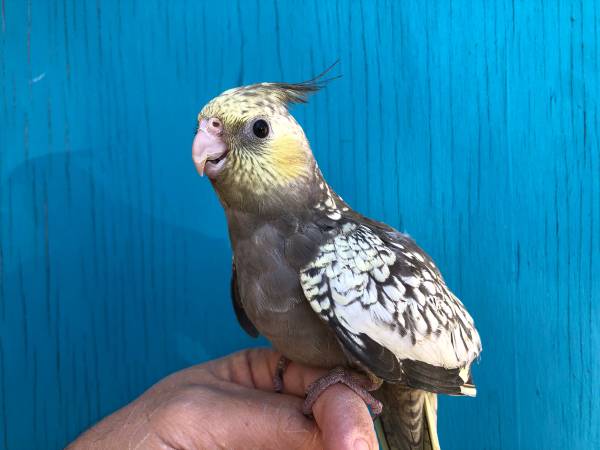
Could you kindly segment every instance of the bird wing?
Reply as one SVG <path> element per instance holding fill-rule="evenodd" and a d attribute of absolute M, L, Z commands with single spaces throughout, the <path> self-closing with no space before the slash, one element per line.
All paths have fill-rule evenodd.
<path fill-rule="evenodd" d="M 242 304 L 240 295 L 238 285 L 235 261 L 232 261 L 231 291 L 231 296 L 234 309 L 238 322 L 248 335 L 255 338 L 259 336 L 259 332 L 250 320 L 247 315 Z"/>
<path fill-rule="evenodd" d="M 314 311 L 335 330 L 338 337 L 348 351 L 377 375 L 388 380 L 405 379 L 411 386 L 435 392 L 459 393 L 469 394 L 470 364 L 481 351 L 480 339 L 471 317 L 462 304 L 447 287 L 441 275 L 428 255 L 407 236 L 382 224 L 367 219 L 363 221 L 353 220 L 340 224 L 342 230 L 319 247 L 317 254 L 300 272 L 300 282 L 304 293 Z"/>

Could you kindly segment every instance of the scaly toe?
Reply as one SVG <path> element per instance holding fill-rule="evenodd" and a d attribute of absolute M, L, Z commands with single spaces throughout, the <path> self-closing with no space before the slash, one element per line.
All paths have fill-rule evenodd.
<path fill-rule="evenodd" d="M 303 413 L 308 416 L 312 416 L 312 410 L 315 403 L 319 397 L 326 389 L 335 384 L 340 383 L 345 385 L 358 395 L 370 408 L 372 414 L 376 417 L 382 412 L 382 403 L 373 397 L 368 391 L 375 390 L 381 386 L 381 381 L 372 379 L 366 380 L 354 376 L 342 367 L 336 367 L 327 374 L 309 385 L 307 389 L 305 401 L 303 405 Z"/>

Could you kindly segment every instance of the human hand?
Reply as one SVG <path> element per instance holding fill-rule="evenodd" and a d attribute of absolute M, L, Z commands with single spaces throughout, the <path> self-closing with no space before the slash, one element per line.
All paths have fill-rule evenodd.
<path fill-rule="evenodd" d="M 305 390 L 309 384 L 328 372 L 290 363 L 285 372 L 283 394 L 273 392 L 272 379 L 280 354 L 268 349 L 249 349 L 177 372 L 162 380 L 131 403 L 99 422 L 69 446 L 69 450 L 126 448 L 131 449 L 312 449 L 343 450 L 347 449 L 376 450 L 378 446 L 370 413 L 362 400 L 347 387 L 337 384 L 324 391 L 313 406 L 314 421 L 304 416 L 302 410 Z"/>

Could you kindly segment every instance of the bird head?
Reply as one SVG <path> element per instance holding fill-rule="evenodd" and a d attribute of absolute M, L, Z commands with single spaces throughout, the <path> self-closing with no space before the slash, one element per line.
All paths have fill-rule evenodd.
<path fill-rule="evenodd" d="M 306 202 L 316 178 L 321 176 L 302 128 L 289 112 L 290 104 L 306 102 L 309 95 L 317 91 L 322 85 L 317 78 L 301 83 L 260 83 L 227 90 L 206 104 L 198 115 L 198 130 L 193 141 L 192 152 L 193 160 L 200 175 L 206 174 L 211 181 L 223 205 L 242 210 L 272 210 L 284 206 L 288 207 Z"/>

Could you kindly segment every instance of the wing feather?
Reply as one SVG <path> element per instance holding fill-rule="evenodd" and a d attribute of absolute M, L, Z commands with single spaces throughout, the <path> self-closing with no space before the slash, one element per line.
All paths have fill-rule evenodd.
<path fill-rule="evenodd" d="M 468 367 L 481 351 L 480 339 L 471 317 L 462 304 L 448 288 L 432 260 L 408 237 L 388 227 L 373 227 L 370 222 L 349 221 L 340 225 L 341 231 L 319 247 L 317 255 L 301 271 L 300 280 L 304 293 L 313 309 L 336 330 L 338 337 L 350 352 L 377 374 L 387 379 L 399 379 L 398 366 L 389 360 L 392 354 L 398 361 L 417 361 L 421 370 L 411 370 L 420 385 L 425 386 L 438 379 L 444 389 L 455 380 L 457 371 L 453 370 L 442 377 L 436 368 L 453 369 Z"/>
<path fill-rule="evenodd" d="M 238 286 L 236 269 L 235 262 L 232 262 L 231 292 L 232 301 L 237 320 L 247 334 L 254 338 L 259 337 L 259 332 L 248 317 L 243 307 L 241 300 Z"/>

